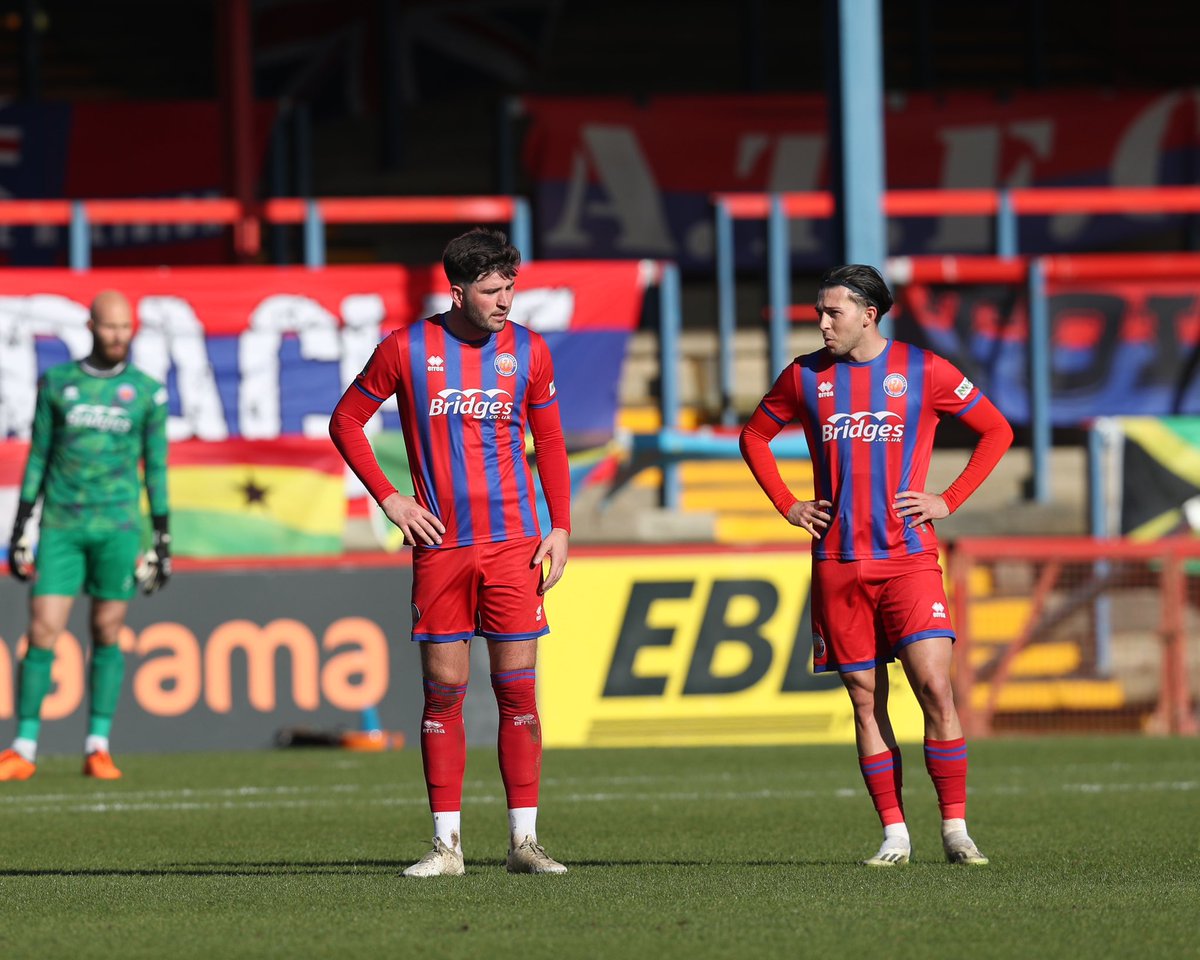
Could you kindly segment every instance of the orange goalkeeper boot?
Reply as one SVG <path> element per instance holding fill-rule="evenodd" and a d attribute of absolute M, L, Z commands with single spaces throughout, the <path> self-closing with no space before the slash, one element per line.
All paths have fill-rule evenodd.
<path fill-rule="evenodd" d="M 83 772 L 85 776 L 106 780 L 115 780 L 122 777 L 122 772 L 116 767 L 110 754 L 103 750 L 97 750 L 87 755 L 84 761 Z"/>
<path fill-rule="evenodd" d="M 12 749 L 7 749 L 0 753 L 0 781 L 24 781 L 32 777 L 36 771 L 36 764 L 26 759 Z"/>

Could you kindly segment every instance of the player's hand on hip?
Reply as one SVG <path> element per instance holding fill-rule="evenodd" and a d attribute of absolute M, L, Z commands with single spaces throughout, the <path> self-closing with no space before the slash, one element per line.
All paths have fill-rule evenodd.
<path fill-rule="evenodd" d="M 550 560 L 550 568 L 540 589 L 542 593 L 552 588 L 561 578 L 567 562 L 569 538 L 567 531 L 561 528 L 554 528 L 541 542 L 533 558 L 532 565 L 540 565 L 548 556 Z"/>
<path fill-rule="evenodd" d="M 381 503 L 381 507 L 390 521 L 404 532 L 404 544 L 412 546 L 441 544 L 445 528 L 437 516 L 419 505 L 414 497 L 398 493 L 393 493 Z"/>
<path fill-rule="evenodd" d="M 928 521 L 948 517 L 950 511 L 941 495 L 913 490 L 904 490 L 895 495 L 894 502 L 897 516 L 904 518 L 908 527 L 918 528 Z"/>
<path fill-rule="evenodd" d="M 822 532 L 828 529 L 831 519 L 831 501 L 825 500 L 813 500 L 811 501 L 798 501 L 790 507 L 785 517 L 788 522 L 805 530 L 815 539 L 821 539 Z"/>

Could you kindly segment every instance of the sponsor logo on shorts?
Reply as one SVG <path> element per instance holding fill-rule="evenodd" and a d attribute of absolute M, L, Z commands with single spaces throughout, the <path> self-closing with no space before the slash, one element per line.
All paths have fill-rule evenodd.
<path fill-rule="evenodd" d="M 824 640 L 820 635 L 813 634 L 813 643 L 814 659 L 818 660 L 823 659 L 826 655 L 826 644 Z"/>
<path fill-rule="evenodd" d="M 833 396 L 834 390 L 832 382 L 828 381 L 823 381 L 818 384 L 818 390 L 817 392 L 818 398 L 828 398 Z"/>
<path fill-rule="evenodd" d="M 835 413 L 822 424 L 822 438 L 825 443 L 845 439 L 856 439 L 864 442 L 899 441 L 903 439 L 905 426 L 903 422 L 889 422 L 893 420 L 902 421 L 900 414 L 887 410 L 878 411 L 858 411 L 851 413 Z"/>
<path fill-rule="evenodd" d="M 512 395 L 507 391 L 500 388 L 485 390 L 474 388 L 465 389 L 449 388 L 439 391 L 436 396 L 431 397 L 428 412 L 428 416 L 458 416 L 478 420 L 511 420 L 513 408 Z"/>
<path fill-rule="evenodd" d="M 884 379 L 883 386 L 884 391 L 889 397 L 898 398 L 904 396 L 907 391 L 907 379 L 902 375 L 898 373 L 891 373 Z"/>
<path fill-rule="evenodd" d="M 66 417 L 66 424 L 75 427 L 87 427 L 107 433 L 128 433 L 132 428 L 132 423 L 126 410 L 122 407 L 87 404 L 78 404 L 70 409 Z"/>
<path fill-rule="evenodd" d="M 518 365 L 516 357 L 510 353 L 502 353 L 497 356 L 494 361 L 494 367 L 497 373 L 502 376 L 509 377 L 513 376 L 517 371 Z"/>
<path fill-rule="evenodd" d="M 444 372 L 444 359 L 440 356 L 435 354 L 427 357 L 427 372 Z"/>
<path fill-rule="evenodd" d="M 541 622 L 543 618 L 543 608 L 540 604 L 535 611 L 535 621 Z"/>
<path fill-rule="evenodd" d="M 420 620 L 421 612 L 417 604 L 414 601 L 411 605 L 411 619 L 414 624 Z"/>
<path fill-rule="evenodd" d="M 960 399 L 965 400 L 974 388 L 973 384 L 968 378 L 964 377 L 960 384 L 955 388 L 954 393 Z"/>
<path fill-rule="evenodd" d="M 537 724 L 537 717 L 533 714 L 524 714 L 522 715 L 517 715 L 513 717 L 513 726 L 532 726 Z"/>
<path fill-rule="evenodd" d="M 931 604 L 932 616 L 934 618 L 946 619 L 947 615 L 945 605 L 940 602 L 936 601 Z"/>
<path fill-rule="evenodd" d="M 444 735 L 446 732 L 442 723 L 434 720 L 424 720 L 422 724 L 422 732 L 426 734 L 433 734 Z"/>

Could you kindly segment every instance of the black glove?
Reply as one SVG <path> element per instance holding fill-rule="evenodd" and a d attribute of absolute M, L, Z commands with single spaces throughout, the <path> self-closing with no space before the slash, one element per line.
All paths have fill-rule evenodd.
<path fill-rule="evenodd" d="M 171 538 L 168 529 L 168 517 L 164 516 L 152 516 L 153 534 L 153 543 L 151 548 L 144 553 L 137 566 L 135 576 L 141 591 L 148 595 L 153 593 L 165 585 L 171 575 L 172 569 L 170 553 Z"/>
<path fill-rule="evenodd" d="M 20 500 L 9 545 L 8 562 L 10 572 L 18 581 L 28 581 L 34 572 L 34 557 L 31 539 L 26 529 L 33 513 L 34 501 Z"/>

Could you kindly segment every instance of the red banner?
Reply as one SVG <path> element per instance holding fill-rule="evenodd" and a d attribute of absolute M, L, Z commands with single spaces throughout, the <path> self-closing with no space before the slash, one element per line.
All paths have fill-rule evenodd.
<path fill-rule="evenodd" d="M 524 103 L 531 121 L 524 151 L 524 167 L 537 183 L 539 247 L 547 256 L 658 256 L 709 269 L 712 263 L 712 211 L 708 194 L 721 191 L 809 191 L 829 188 L 828 112 L 823 96 L 801 96 L 661 97 L 643 103 L 625 99 L 529 98 Z M 1190 90 L 1137 93 L 1070 92 L 1022 94 L 1004 98 L 975 93 L 891 96 L 886 105 L 887 182 L 891 188 L 982 188 L 1078 185 L 1145 186 L 1193 182 L 1200 141 L 1197 100 Z M 985 253 L 994 250 L 994 224 L 984 216 L 893 220 L 891 253 Z M 1021 235 L 1022 248 L 1031 251 L 1080 249 L 1172 222 L 1158 217 L 1106 218 L 1065 216 L 1025 221 Z M 792 249 L 798 259 L 827 264 L 831 256 L 824 221 L 793 222 Z M 752 225 L 742 225 L 738 246 L 750 262 L 761 264 L 761 249 L 754 253 Z"/>

